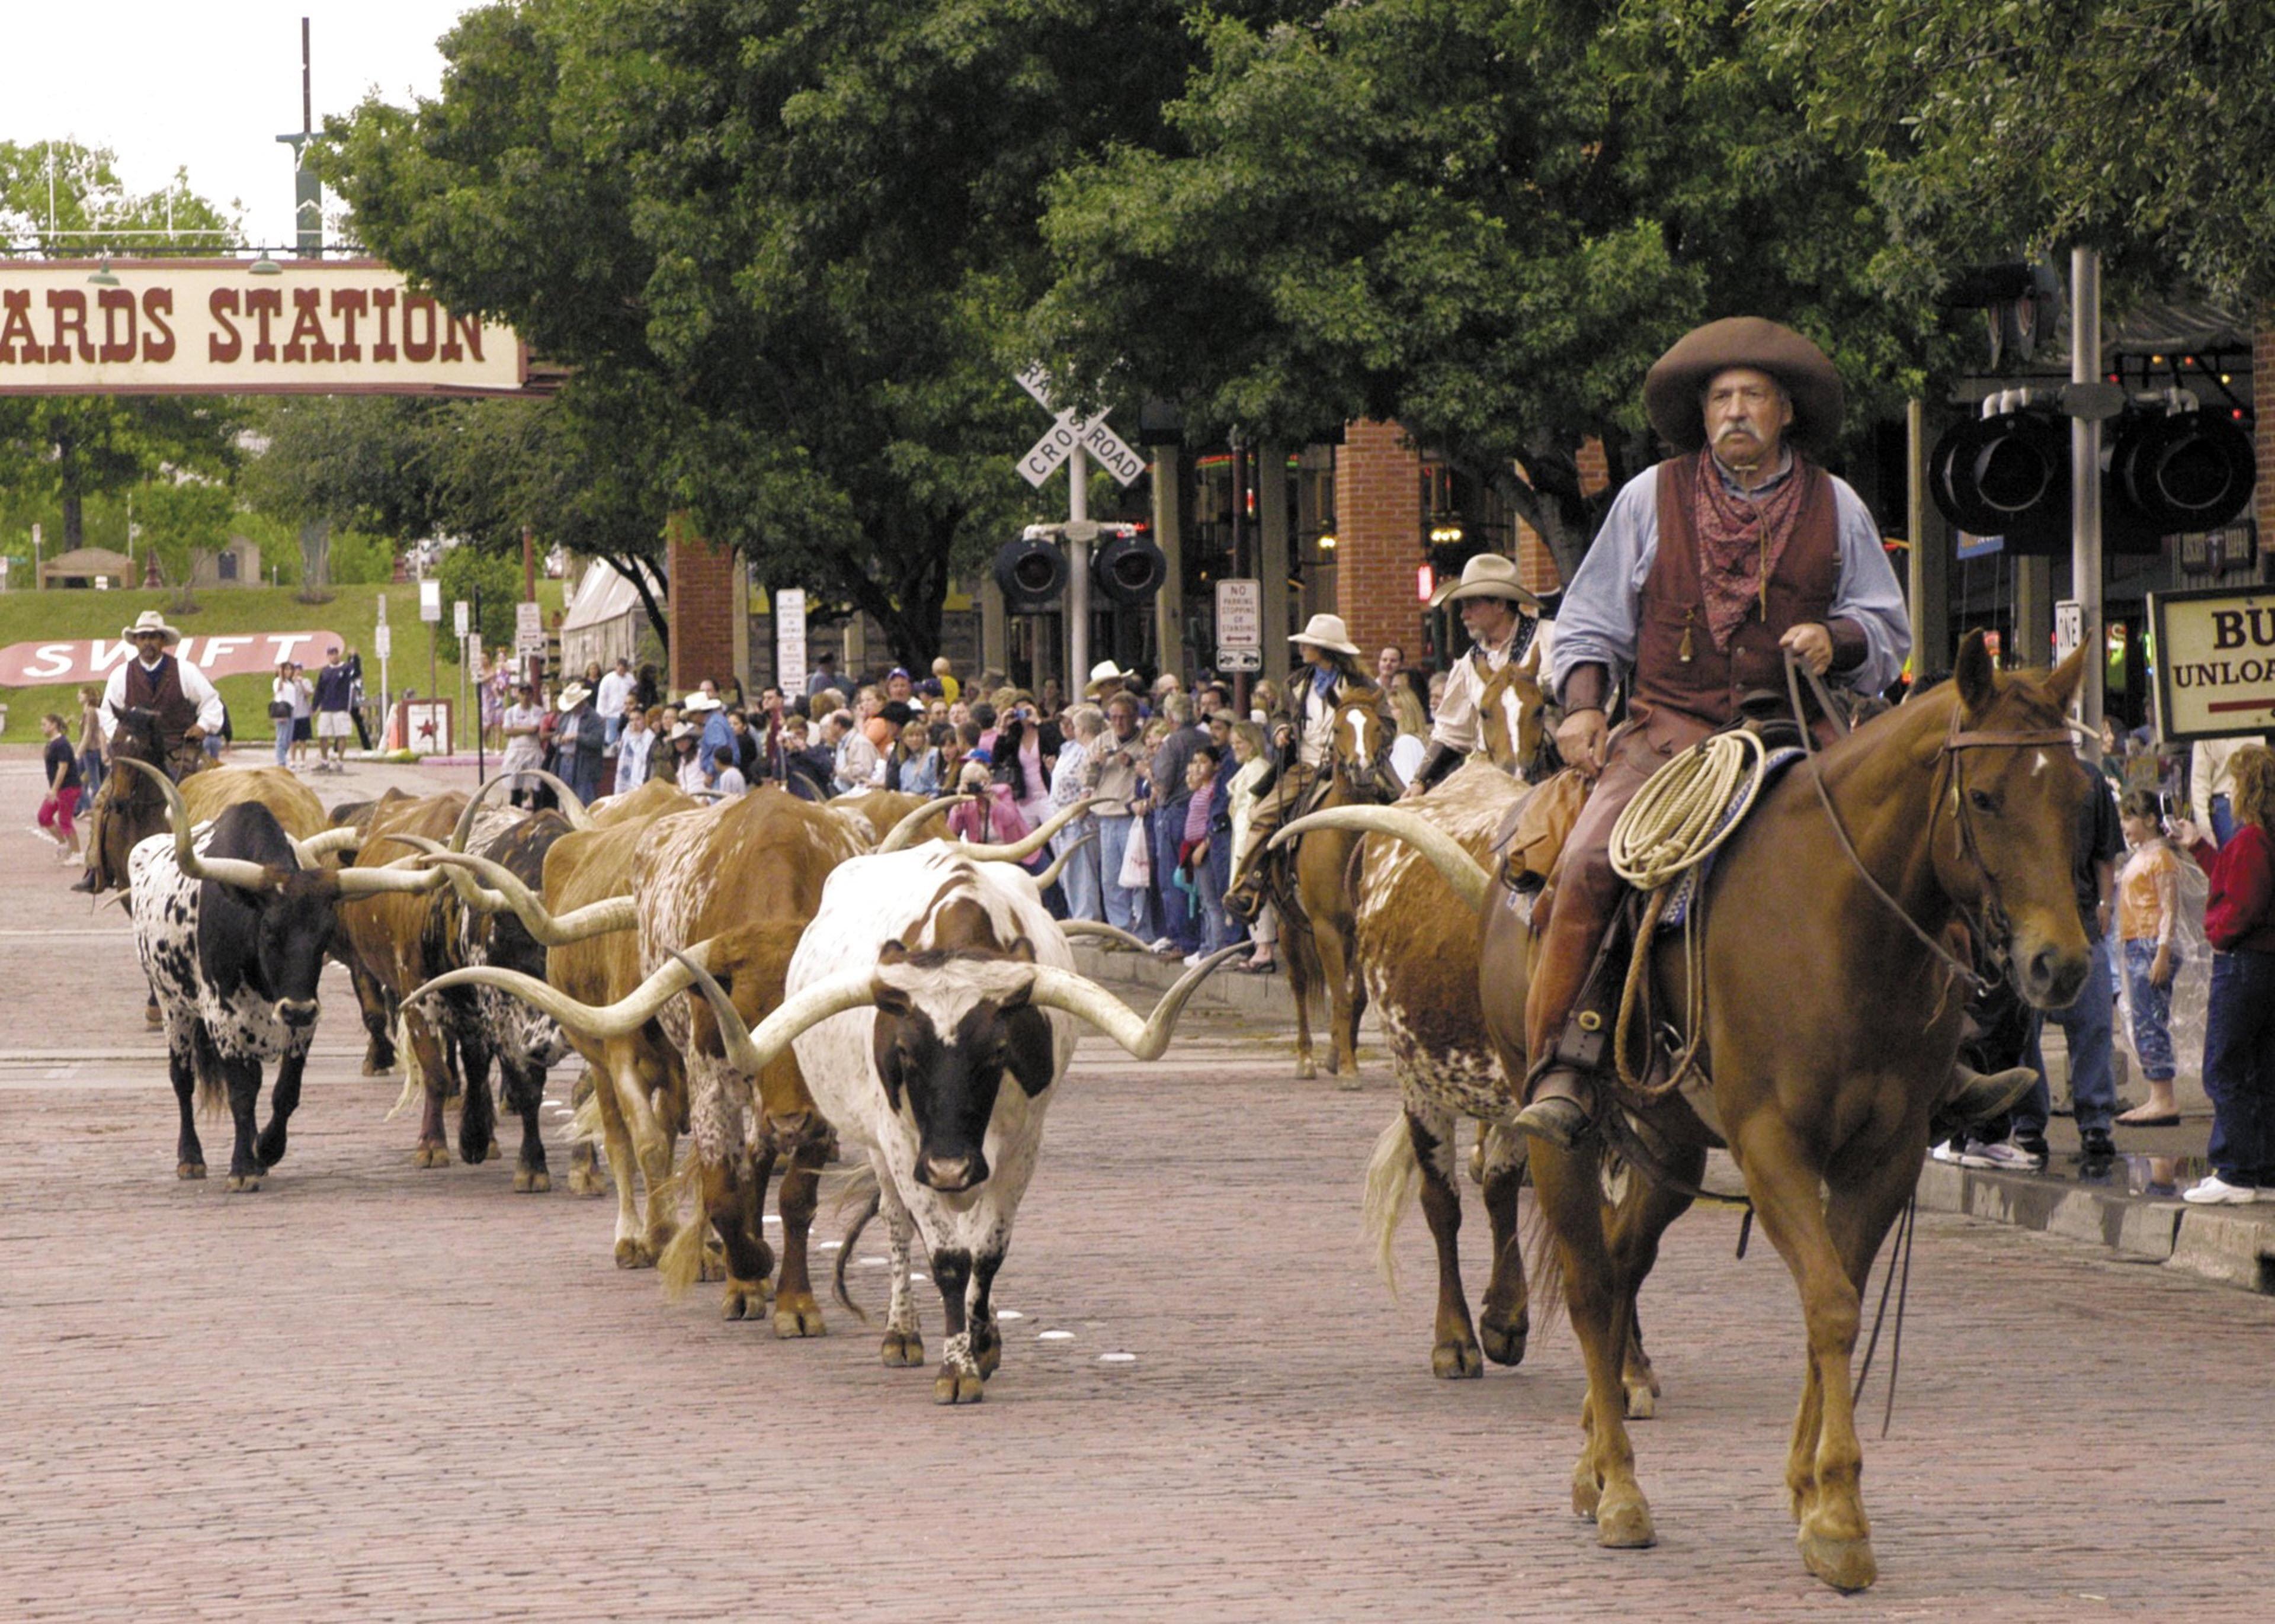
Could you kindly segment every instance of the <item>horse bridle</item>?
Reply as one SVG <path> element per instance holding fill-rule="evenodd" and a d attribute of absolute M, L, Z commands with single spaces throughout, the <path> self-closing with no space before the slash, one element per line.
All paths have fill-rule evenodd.
<path fill-rule="evenodd" d="M 1966 750 L 2072 744 L 2068 728 L 2009 733 L 1961 729 L 1960 707 L 1954 706 L 1946 736 L 1938 751 L 1938 780 L 1947 771 L 1951 779 L 1953 818 L 1962 859 L 1972 866 L 1978 882 L 1978 900 L 1973 910 L 1961 908 L 1978 942 L 1985 944 L 1995 961 L 2003 968 L 2010 921 L 2000 899 L 1998 880 L 1983 858 L 1974 833 L 1961 766 Z M 1870 890 L 1975 997 L 1993 985 L 1925 931 L 1872 875 L 1856 850 L 1825 785 L 1811 732 L 1803 714 L 1799 682 L 1805 677 L 1822 711 L 1845 736 L 1850 729 L 1819 675 L 1793 651 L 1784 653 L 1788 691 L 1810 765 L 1811 783 L 1845 856 Z"/>

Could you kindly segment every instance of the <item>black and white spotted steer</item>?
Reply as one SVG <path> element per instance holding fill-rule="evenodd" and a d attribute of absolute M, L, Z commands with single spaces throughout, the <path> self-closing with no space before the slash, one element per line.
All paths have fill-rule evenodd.
<path fill-rule="evenodd" d="M 428 888 L 426 876 L 397 870 L 333 871 L 318 867 L 316 848 L 294 842 L 267 806 L 253 801 L 230 806 L 208 824 L 195 827 L 172 784 L 153 772 L 168 798 L 175 831 L 139 842 L 129 857 L 131 903 L 138 952 L 167 1034 L 170 1077 L 181 1110 L 177 1176 L 202 1179 L 207 1169 L 193 1121 L 193 1092 L 213 1105 L 225 1098 L 236 1128 L 228 1189 L 255 1191 L 266 1169 L 282 1159 L 319 1009 L 317 986 L 334 930 L 336 904 L 344 896 Z M 255 1137 L 256 1108 L 263 1064 L 277 1063 L 269 1125 Z M 130 770 L 148 772 L 140 762 L 121 761 Z"/>

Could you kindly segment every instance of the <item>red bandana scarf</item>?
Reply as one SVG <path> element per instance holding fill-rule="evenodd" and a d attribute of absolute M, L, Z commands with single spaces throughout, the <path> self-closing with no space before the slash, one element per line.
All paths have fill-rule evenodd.
<path fill-rule="evenodd" d="M 1789 474 L 1758 501 L 1728 490 L 1709 450 L 1699 451 L 1689 489 L 1689 515 L 1696 542 L 1707 628 L 1717 651 L 1727 651 L 1731 637 L 1757 602 L 1766 620 L 1768 584 L 1795 530 L 1803 492 L 1805 465 L 1796 453 Z"/>

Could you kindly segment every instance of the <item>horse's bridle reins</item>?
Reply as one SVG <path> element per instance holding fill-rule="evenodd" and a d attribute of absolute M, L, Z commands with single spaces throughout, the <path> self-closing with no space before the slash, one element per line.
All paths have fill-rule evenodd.
<path fill-rule="evenodd" d="M 1999 733 L 1961 728 L 1961 708 L 1955 703 L 1946 736 L 1938 751 L 1938 777 L 1947 770 L 1951 777 L 1953 816 L 1961 856 L 1973 868 L 1980 884 L 1976 916 L 1969 918 L 1976 938 L 2003 960 L 2009 922 L 1999 896 L 1997 879 L 1984 862 L 1974 835 L 1961 767 L 1965 750 L 2073 744 L 2068 728 Z M 1819 675 L 1791 649 L 1784 656 L 1789 696 L 1810 766 L 1810 780 L 1843 853 L 1871 891 L 1974 997 L 1992 985 L 1924 930 L 1870 872 L 1855 848 L 1826 789 L 1815 744 L 1802 707 L 1799 682 L 1805 677 L 1823 713 L 1845 736 L 1850 729 Z"/>

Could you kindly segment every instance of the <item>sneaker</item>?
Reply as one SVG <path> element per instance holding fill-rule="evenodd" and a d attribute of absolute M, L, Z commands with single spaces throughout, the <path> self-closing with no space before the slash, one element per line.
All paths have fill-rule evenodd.
<path fill-rule="evenodd" d="M 1953 1139 L 1939 1142 L 1932 1146 L 1930 1152 L 1931 1159 L 1939 1163 L 1956 1165 L 1961 1163 L 1963 1146 L 1960 1140 Z"/>
<path fill-rule="evenodd" d="M 2043 1166 L 2049 1159 L 2050 1148 L 2042 1133 L 2029 1133 L 2010 1132 L 2009 1139 L 2012 1144 L 2025 1153 L 2034 1158 L 2038 1165 Z"/>
<path fill-rule="evenodd" d="M 2252 1186 L 2232 1184 L 2223 1180 L 2216 1174 L 2210 1174 L 2196 1185 L 2181 1192 L 2181 1199 L 2194 1205 L 2241 1205 L 2251 1203 L 2257 1198 L 2257 1193 Z"/>
<path fill-rule="evenodd" d="M 1179 961 L 1183 965 L 1188 967 L 1196 967 L 1206 962 L 1209 955 L 1203 950 L 1197 950 L 1184 956 Z"/>
<path fill-rule="evenodd" d="M 2034 1173 L 2044 1167 L 2046 1158 L 2043 1152 L 2034 1153 L 2024 1143 L 2010 1139 L 1996 1144 L 1969 1143 L 1961 1158 L 1961 1167 L 1999 1171 Z"/>
<path fill-rule="evenodd" d="M 1156 956 L 1175 956 L 1178 955 L 1177 945 L 1165 935 L 1155 940 L 1151 945 L 1148 950 Z"/>

